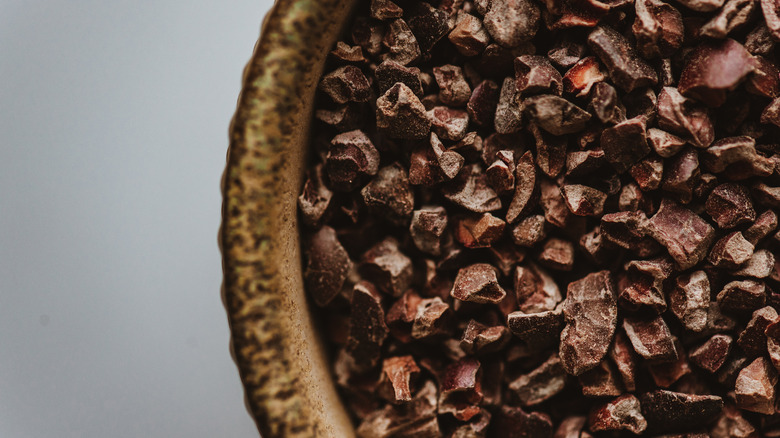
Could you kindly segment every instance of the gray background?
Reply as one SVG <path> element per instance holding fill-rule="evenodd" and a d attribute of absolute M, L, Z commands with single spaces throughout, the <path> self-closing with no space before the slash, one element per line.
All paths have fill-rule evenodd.
<path fill-rule="evenodd" d="M 256 429 L 243 404 L 243 392 L 228 349 L 229 330 L 219 294 L 221 271 L 217 240 L 221 199 L 218 186 L 225 159 L 228 123 L 236 104 L 242 69 L 249 58 L 270 0 L 209 0 L 194 2 L 163 0 L 0 0 L 0 436 L 12 438 L 45 437 L 257 437 Z"/>

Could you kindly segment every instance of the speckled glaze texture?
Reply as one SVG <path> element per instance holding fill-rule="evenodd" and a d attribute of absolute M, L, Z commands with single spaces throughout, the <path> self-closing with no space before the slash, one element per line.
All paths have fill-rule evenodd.
<path fill-rule="evenodd" d="M 354 0 L 279 0 L 266 17 L 255 52 L 245 71 L 242 91 L 231 128 L 226 170 L 223 177 L 223 219 L 220 235 L 224 272 L 223 297 L 231 329 L 231 348 L 245 388 L 246 402 L 263 438 L 353 437 L 354 431 L 337 395 L 320 342 L 314 330 L 303 288 L 295 201 L 301 184 L 315 88 L 327 54 L 349 16 Z"/>

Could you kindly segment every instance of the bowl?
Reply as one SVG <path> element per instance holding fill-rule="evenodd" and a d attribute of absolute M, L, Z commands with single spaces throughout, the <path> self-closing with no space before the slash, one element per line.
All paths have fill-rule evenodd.
<path fill-rule="evenodd" d="M 231 331 L 231 350 L 244 386 L 246 404 L 263 438 L 326 437 L 353 437 L 355 431 L 335 389 L 322 344 L 315 330 L 303 286 L 296 204 L 296 199 L 302 184 L 314 95 L 328 53 L 350 17 L 355 0 L 278 0 L 264 20 L 260 38 L 244 74 L 242 89 L 230 129 L 227 163 L 222 182 L 222 223 L 219 234 L 224 276 L 222 293 Z"/>

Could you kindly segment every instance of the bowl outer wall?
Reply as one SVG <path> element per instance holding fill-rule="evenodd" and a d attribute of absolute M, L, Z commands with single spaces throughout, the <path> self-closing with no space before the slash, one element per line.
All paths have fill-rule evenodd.
<path fill-rule="evenodd" d="M 354 437 L 354 429 L 337 394 L 321 342 L 313 327 L 302 281 L 296 201 L 302 182 L 314 96 L 327 54 L 345 25 L 357 0 L 278 0 L 263 21 L 260 38 L 244 74 L 242 90 L 229 132 L 230 143 L 222 182 L 223 204 L 219 237 L 224 273 L 222 295 L 231 330 L 231 350 L 244 386 L 246 404 L 264 438 L 327 437 Z"/>

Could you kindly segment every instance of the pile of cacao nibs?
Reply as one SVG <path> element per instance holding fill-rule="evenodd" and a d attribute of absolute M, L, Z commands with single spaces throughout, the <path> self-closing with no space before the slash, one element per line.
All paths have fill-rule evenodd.
<path fill-rule="evenodd" d="M 363 2 L 341 41 L 330 53 L 324 75 L 319 82 L 309 166 L 299 202 L 306 284 L 323 337 L 329 345 L 334 379 L 361 437 L 597 437 L 601 436 L 730 437 L 780 437 L 776 392 L 780 362 L 780 264 L 776 260 L 780 198 L 780 81 L 776 41 L 780 41 L 780 0 L 443 0 L 436 2 L 374 0 Z"/>

